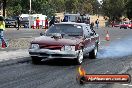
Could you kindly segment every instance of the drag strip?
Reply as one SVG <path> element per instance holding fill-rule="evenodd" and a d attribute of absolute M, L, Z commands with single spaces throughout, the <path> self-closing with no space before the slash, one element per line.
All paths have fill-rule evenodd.
<path fill-rule="evenodd" d="M 93 84 L 79 85 L 76 80 L 76 77 L 78 73 L 78 65 L 75 65 L 73 60 L 63 59 L 54 59 L 43 61 L 38 65 L 36 65 L 32 64 L 30 56 L 28 56 L 28 53 L 22 50 L 18 50 L 17 52 L 15 51 L 9 51 L 10 54 L 3 56 L 5 55 L 3 55 L 1 59 L 7 58 L 4 62 L 3 59 L 0 63 L 0 88 L 112 88 L 113 84 Z M 105 36 L 104 29 L 95 30 L 100 34 L 101 43 L 97 59 L 92 59 L 86 58 L 81 66 L 86 70 L 87 74 L 113 74 L 126 73 L 127 71 L 131 72 L 132 59 L 131 44 L 131 38 L 132 30 L 125 30 L 105 28 L 109 30 L 110 36 L 111 41 L 105 41 Z M 13 56 L 12 53 L 19 53 L 17 54 Z M 9 59 L 7 56 L 9 55 Z M 121 85 L 124 86 L 126 85 Z"/>

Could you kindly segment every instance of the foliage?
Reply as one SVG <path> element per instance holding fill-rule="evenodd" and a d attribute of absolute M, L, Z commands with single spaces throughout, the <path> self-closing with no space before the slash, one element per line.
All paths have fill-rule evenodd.
<path fill-rule="evenodd" d="M 53 13 L 60 12 L 76 13 L 85 13 L 94 14 L 98 13 L 97 10 L 98 12 L 99 5 L 98 0 L 31 0 L 32 2 L 32 13 L 40 13 L 50 16 L 55 14 Z M 24 13 L 25 14 L 29 13 L 30 6 L 29 3 L 30 0 L 8 0 L 6 1 L 7 3 L 6 7 L 7 15 L 16 15 Z"/>
<path fill-rule="evenodd" d="M 126 0 L 103 0 L 102 8 L 103 10 L 104 15 L 108 16 L 111 20 L 113 20 L 117 19 L 118 20 L 124 13 L 125 12 Z"/>
<path fill-rule="evenodd" d="M 128 0 L 127 4 L 126 5 L 126 11 L 127 9 L 126 13 L 129 19 L 132 19 L 132 0 Z"/>

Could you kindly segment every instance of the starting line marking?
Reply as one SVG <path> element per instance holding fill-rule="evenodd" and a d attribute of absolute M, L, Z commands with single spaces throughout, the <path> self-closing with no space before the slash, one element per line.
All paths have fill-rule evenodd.
<path fill-rule="evenodd" d="M 128 86 L 132 87 L 132 85 L 127 84 L 123 84 L 121 85 Z"/>

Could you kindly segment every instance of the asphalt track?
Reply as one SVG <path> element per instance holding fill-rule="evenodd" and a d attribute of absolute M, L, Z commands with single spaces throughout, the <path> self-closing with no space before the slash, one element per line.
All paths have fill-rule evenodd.
<path fill-rule="evenodd" d="M 44 61 L 42 62 L 38 65 L 33 65 L 31 62 L 30 56 L 25 58 L 21 58 L 21 60 L 24 59 L 24 61 L 19 61 L 19 60 L 14 63 L 10 64 L 8 62 L 10 61 L 0 62 L 0 88 L 125 88 L 130 87 L 120 84 L 87 84 L 82 86 L 77 83 L 76 78 L 78 71 L 78 67 L 80 66 L 75 65 L 73 61 L 71 60 L 65 59 L 56 59 Z M 132 60 L 132 30 L 128 29 L 110 28 L 99 28 L 101 29 L 96 29 L 96 31 L 100 36 L 100 48 L 99 50 L 97 59 L 93 59 L 85 58 L 84 62 L 81 66 L 86 70 L 87 74 L 112 74 L 127 73 L 127 72 L 131 74 Z M 31 29 L 25 31 L 25 30 L 26 29 L 17 31 L 13 29 L 8 29 L 6 32 L 6 38 L 21 38 L 26 36 L 27 38 L 30 37 L 34 37 L 39 36 L 39 32 L 43 30 L 34 30 L 36 31 L 30 30 Z M 110 37 L 111 41 L 105 41 L 106 31 L 107 29 L 109 32 Z M 11 61 L 9 62 L 13 62 L 15 61 Z"/>

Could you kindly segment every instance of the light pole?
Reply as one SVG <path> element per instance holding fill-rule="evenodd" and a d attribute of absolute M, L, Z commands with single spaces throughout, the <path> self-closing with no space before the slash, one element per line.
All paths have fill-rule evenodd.
<path fill-rule="evenodd" d="M 31 28 L 31 0 L 30 0 L 30 4 L 29 15 L 29 28 Z"/>

